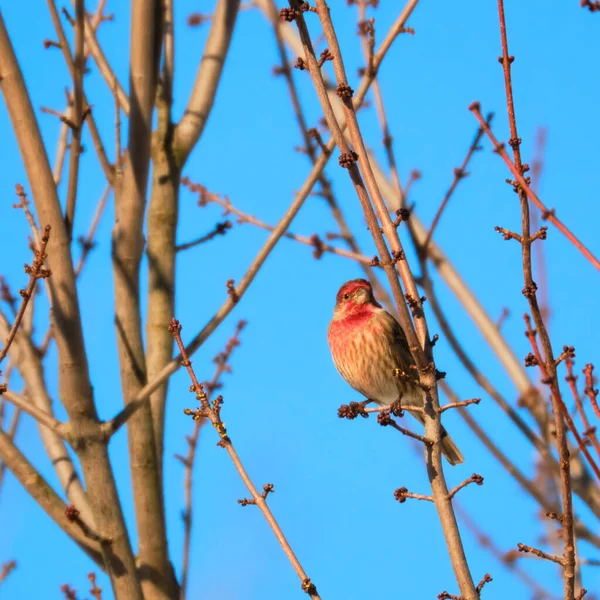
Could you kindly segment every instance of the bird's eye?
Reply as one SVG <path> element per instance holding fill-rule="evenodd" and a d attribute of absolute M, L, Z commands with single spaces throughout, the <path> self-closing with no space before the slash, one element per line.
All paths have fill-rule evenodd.
<path fill-rule="evenodd" d="M 345 299 L 343 300 L 347 300 L 349 299 L 351 295 L 349 293 L 345 293 L 347 294 L 344 294 L 343 298 Z"/>

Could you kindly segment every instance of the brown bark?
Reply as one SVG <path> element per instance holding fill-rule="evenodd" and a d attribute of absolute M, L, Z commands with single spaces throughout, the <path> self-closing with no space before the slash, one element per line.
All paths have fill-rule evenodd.
<path fill-rule="evenodd" d="M 174 71 L 173 19 L 171 2 L 165 3 L 165 51 L 163 69 L 163 80 L 158 99 L 158 128 L 154 135 L 152 154 L 153 174 L 148 215 L 148 242 L 147 253 L 149 265 L 146 367 L 149 381 L 154 379 L 172 358 L 173 340 L 165 325 L 175 313 L 176 234 L 178 215 L 179 191 L 181 172 L 190 153 L 200 138 L 211 111 L 221 78 L 222 70 L 226 60 L 239 8 L 239 0 L 219 0 L 191 95 L 184 116 L 176 126 L 171 123 L 172 89 Z M 150 400 L 158 464 L 162 473 L 164 438 L 164 419 L 168 387 L 168 379 L 151 394 Z"/>
<path fill-rule="evenodd" d="M 115 185 L 115 223 L 113 231 L 113 270 L 115 297 L 115 319 L 122 391 L 126 402 L 133 398 L 146 382 L 146 369 L 142 331 L 140 295 L 140 266 L 144 244 L 143 229 L 151 145 L 152 116 L 157 84 L 157 51 L 160 14 L 158 3 L 138 0 L 132 3 L 130 53 L 130 109 L 127 151 L 122 175 Z M 150 406 L 146 403 L 128 422 L 129 451 L 138 541 L 138 573 L 145 600 L 165 600 L 174 598 L 176 587 L 169 559 L 163 498 Z"/>
<path fill-rule="evenodd" d="M 100 425 L 94 402 L 81 324 L 77 290 L 68 237 L 51 170 L 28 93 L 3 20 L 0 14 L 0 76 L 2 80 L 2 90 L 27 174 L 40 222 L 52 227 L 52 239 L 48 249 L 48 263 L 52 271 L 52 277 L 49 285 L 52 310 L 52 323 L 59 359 L 59 395 L 67 411 L 75 440 L 74 448 L 80 460 L 96 525 L 103 536 L 111 539 L 110 550 L 103 547 L 105 561 L 108 565 L 116 597 L 131 600 L 141 600 L 141 591 L 135 572 L 133 556 L 107 451 L 107 441 L 99 435 Z"/>

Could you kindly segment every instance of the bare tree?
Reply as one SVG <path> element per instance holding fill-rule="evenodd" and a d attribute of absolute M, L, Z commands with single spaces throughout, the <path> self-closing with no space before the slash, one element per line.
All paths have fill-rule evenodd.
<path fill-rule="evenodd" d="M 401 73 L 402 59 L 395 50 L 429 25 L 419 19 L 419 0 L 408 0 L 389 21 L 378 16 L 376 0 L 349 0 L 348 7 L 292 0 L 282 8 L 270 0 L 216 0 L 213 13 L 186 15 L 188 27 L 208 30 L 202 50 L 178 43 L 182 19 L 173 0 L 131 2 L 127 68 L 114 62 L 112 47 L 100 40 L 113 21 L 103 0 L 89 13 L 83 0 L 61 9 L 48 0 L 48 22 L 55 30 L 43 47 L 60 53 L 68 74 L 65 108 L 39 107 L 27 85 L 34 70 L 14 50 L 26 27 L 0 18 L 0 87 L 27 181 L 14 181 L 17 201 L 2 204 L 2 222 L 25 222 L 31 233 L 25 284 L 1 279 L 0 486 L 10 472 L 36 504 L 93 562 L 89 593 L 97 600 L 183 600 L 190 597 L 194 575 L 193 540 L 203 532 L 193 524 L 212 515 L 196 506 L 193 492 L 211 481 L 197 481 L 199 444 L 210 437 L 225 452 L 247 496 L 219 498 L 257 511 L 274 535 L 299 582 L 295 590 L 316 599 L 336 596 L 335 589 L 316 587 L 326 569 L 271 503 L 278 484 L 257 480 L 243 461 L 249 434 L 227 424 L 239 398 L 219 394 L 245 333 L 245 320 L 223 336 L 221 326 L 235 308 L 247 306 L 246 294 L 282 238 L 310 248 L 315 259 L 354 263 L 404 331 L 414 364 L 391 374 L 420 391 L 423 432 L 405 423 L 402 397 L 390 406 L 371 408 L 369 398 L 339 403 L 338 416 L 351 420 L 375 416 L 379 425 L 398 431 L 397 447 L 415 443 L 421 451 L 410 467 L 428 491 L 399 486 L 386 500 L 423 500 L 421 519 L 436 548 L 445 548 L 455 581 L 439 577 L 430 560 L 405 552 L 399 559 L 408 577 L 419 561 L 433 571 L 439 598 L 474 600 L 486 594 L 496 563 L 479 573 L 473 570 L 473 546 L 477 544 L 539 598 L 588 599 L 583 580 L 598 562 L 581 554 L 600 547 L 596 521 L 600 516 L 600 451 L 594 419 L 600 418 L 592 363 L 583 369 L 584 386 L 578 385 L 574 346 L 564 345 L 557 355 L 549 329 L 552 265 L 540 249 L 557 233 L 591 279 L 598 276 L 598 252 L 568 213 L 560 218 L 539 190 L 546 133 L 540 135 L 533 169 L 526 163 L 516 117 L 509 38 L 512 9 L 497 1 L 505 98 L 496 97 L 496 107 L 506 104 L 506 117 L 483 113 L 480 102 L 470 104 L 474 136 L 430 218 L 415 202 L 419 171 L 400 175 L 410 149 L 394 142 L 391 106 L 399 99 L 386 96 L 382 74 L 387 67 Z M 221 86 L 230 53 L 247 53 L 246 62 L 265 70 L 267 61 L 235 31 L 252 17 L 269 31 L 278 63 L 272 72 L 285 82 L 287 116 L 292 109 L 310 172 L 294 179 L 294 198 L 271 224 L 262 190 L 255 190 L 252 208 L 212 186 L 210 175 L 195 167 L 194 154 L 214 151 L 203 146 L 207 124 L 224 97 Z M 506 332 L 507 308 L 498 320 L 450 257 L 456 248 L 442 249 L 440 230 L 451 221 L 457 246 L 470 235 L 467 220 L 448 215 L 480 151 L 488 142 L 507 168 L 508 184 L 518 199 L 519 231 L 496 225 L 495 230 L 521 247 L 521 261 L 494 250 L 489 265 L 514 259 L 513 272 L 522 273 L 526 335 L 532 348 L 523 360 L 513 332 Z M 109 353 L 84 336 L 91 310 L 81 300 L 86 291 L 79 278 L 96 243 L 110 247 L 101 225 L 111 194 L 115 205 L 110 239 L 113 293 L 97 290 L 96 302 L 111 301 L 120 384 L 119 408 L 109 415 L 93 384 Z M 481 522 L 458 502 L 459 491 L 500 474 L 513 481 L 524 494 L 505 500 L 509 514 L 527 511 L 531 499 L 540 513 L 541 543 L 522 544 L 524 533 L 515 528 L 513 545 L 503 550 L 493 540 L 495 516 L 490 509 Z M 442 460 L 443 423 L 457 413 L 490 456 L 490 472 L 457 477 Z M 207 307 L 204 276 L 218 261 L 210 247 L 224 237 L 235 256 L 231 265 L 216 269 L 222 284 L 219 308 Z M 183 467 L 182 544 L 169 531 L 171 454 Z M 253 152 L 253 143 L 240 137 L 225 157 L 232 178 L 238 160 L 251 161 L 269 187 L 270 158 Z M 494 435 L 495 421 L 481 419 L 478 404 L 497 406 L 528 457 Z M 182 240 L 182 200 L 197 197 L 199 207 L 218 206 L 224 216 L 207 224 L 208 209 L 195 213 L 192 239 Z M 464 342 L 445 308 L 456 299 L 480 334 L 479 348 Z M 20 422 L 33 418 L 52 471 L 28 456 L 28 439 L 17 439 Z M 292 222 L 315 195 L 325 200 L 313 234 L 291 233 Z M 562 589 L 529 573 L 524 555 L 558 564 Z M 110 443 L 122 428 L 127 430 L 130 479 L 124 483 Z M 214 358 L 214 374 L 191 358 L 216 334 L 228 340 Z M 87 230 L 81 216 L 89 213 L 89 170 L 94 168 L 104 187 Z M 240 226 L 269 234 L 254 255 L 234 237 Z M 24 557 L 1 557 L 0 585 L 18 579 Z M 56 153 L 47 152 L 41 118 L 60 120 Z M 82 574 L 64 569 L 63 597 L 77 599 Z M 513 391 L 498 383 L 496 369 L 478 358 L 483 348 L 501 364 Z M 196 74 L 176 69 L 179 55 L 197 54 Z M 189 388 L 198 405 L 167 408 Z M 439 369 L 440 357 L 450 356 L 463 378 Z M 177 420 L 177 448 L 167 438 L 167 417 Z M 484 181 L 492 185 L 499 162 L 490 157 Z M 245 90 L 237 82 L 232 104 L 243 110 Z M 192 272 L 181 266 L 191 253 L 202 251 Z M 370 98 L 375 106 L 377 126 L 365 124 Z M 510 133 L 505 146 L 496 132 L 503 117 Z M 11 252 L 3 247 L 3 272 L 14 268 Z M 460 396 L 456 384 L 478 390 L 477 398 Z M 581 2 L 580 16 L 598 11 L 595 2 Z M 276 415 L 263 413 L 267 429 L 278 427 Z M 347 48 L 347 34 L 357 26 L 359 41 Z M 528 376 L 525 367 L 539 367 L 539 384 Z M 268 89 L 253 90 L 267 109 Z M 306 416 L 306 429 L 321 414 L 322 407 Z M 518 289 L 506 295 L 520 311 Z M 560 378 L 565 377 L 573 402 L 563 394 Z M 260 413 L 260 400 L 240 393 Z M 182 365 L 190 381 L 173 378 Z M 355 51 L 364 65 L 354 75 Z M 104 104 L 92 98 L 102 84 Z M 307 404 L 316 392 L 303 384 Z M 322 231 L 326 219 L 336 230 Z M 335 194 L 340 186 L 352 199 Z M 4 182 L 13 175 L 1 167 Z M 434 348 L 440 338 L 449 348 Z M 439 292 L 443 282 L 452 294 Z M 373 582 L 373 597 L 382 595 Z M 119 19 L 125 7 L 115 5 Z"/>

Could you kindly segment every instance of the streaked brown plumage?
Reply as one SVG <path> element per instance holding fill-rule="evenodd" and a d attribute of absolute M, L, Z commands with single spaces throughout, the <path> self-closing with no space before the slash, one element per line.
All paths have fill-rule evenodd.
<path fill-rule="evenodd" d="M 349 385 L 369 399 L 383 405 L 390 405 L 400 398 L 404 407 L 423 406 L 423 394 L 417 387 L 400 379 L 394 375 L 395 368 L 410 374 L 414 362 L 404 332 L 396 319 L 381 307 L 375 299 L 370 283 L 362 278 L 344 283 L 338 292 L 333 316 L 328 329 L 328 341 L 336 368 Z M 442 435 L 442 452 L 451 465 L 463 463 L 461 452 L 444 429 Z M 414 417 L 423 422 L 423 414 L 409 411 Z"/>

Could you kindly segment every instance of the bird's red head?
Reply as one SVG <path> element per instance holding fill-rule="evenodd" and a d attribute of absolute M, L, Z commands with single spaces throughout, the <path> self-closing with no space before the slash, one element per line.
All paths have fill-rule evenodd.
<path fill-rule="evenodd" d="M 356 279 L 345 282 L 340 288 L 336 297 L 336 309 L 348 307 L 348 308 L 367 304 L 379 307 L 380 306 L 375 300 L 371 284 L 366 279 Z"/>

